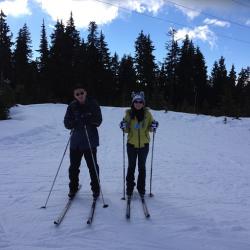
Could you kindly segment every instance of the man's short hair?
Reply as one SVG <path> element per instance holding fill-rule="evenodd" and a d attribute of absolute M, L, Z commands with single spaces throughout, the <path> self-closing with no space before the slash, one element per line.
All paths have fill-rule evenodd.
<path fill-rule="evenodd" d="M 77 84 L 73 86 L 72 90 L 75 91 L 77 89 L 83 89 L 87 91 L 87 86 L 85 84 L 77 83 Z"/>

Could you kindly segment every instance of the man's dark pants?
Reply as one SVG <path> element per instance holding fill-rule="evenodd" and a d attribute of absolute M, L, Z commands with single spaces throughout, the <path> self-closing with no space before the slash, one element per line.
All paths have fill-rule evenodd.
<path fill-rule="evenodd" d="M 70 157 L 69 178 L 70 180 L 69 185 L 70 191 L 74 192 L 77 191 L 79 183 L 79 178 L 80 168 L 82 156 L 84 156 L 87 166 L 88 167 L 91 181 L 90 183 L 93 194 L 99 194 L 100 191 L 98 179 L 96 175 L 95 167 L 94 166 L 92 157 L 91 152 L 89 149 L 82 151 L 84 150 L 74 149 L 70 149 Z M 92 151 L 98 176 L 99 176 L 99 167 L 97 163 L 97 156 L 96 158 L 97 149 L 92 147 Z"/>

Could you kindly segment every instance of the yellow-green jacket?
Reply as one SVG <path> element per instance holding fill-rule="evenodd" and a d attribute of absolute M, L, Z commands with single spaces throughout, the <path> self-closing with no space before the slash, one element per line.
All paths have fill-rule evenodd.
<path fill-rule="evenodd" d="M 152 115 L 148 109 L 149 108 L 145 108 L 145 112 L 144 121 L 143 119 L 139 124 L 137 118 L 131 119 L 130 114 L 131 109 L 126 110 L 124 119 L 127 123 L 127 127 L 125 130 L 126 133 L 128 133 L 128 137 L 127 142 L 132 145 L 136 148 L 141 148 L 145 146 L 145 144 L 149 143 L 150 142 L 150 138 L 149 133 L 151 131 L 150 127 L 153 120 L 153 119 Z"/>

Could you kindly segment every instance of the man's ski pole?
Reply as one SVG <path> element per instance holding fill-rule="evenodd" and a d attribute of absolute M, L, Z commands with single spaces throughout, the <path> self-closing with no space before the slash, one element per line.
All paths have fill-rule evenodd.
<path fill-rule="evenodd" d="M 57 177 L 63 161 L 65 155 L 69 144 L 70 142 L 71 137 L 72 133 L 72 130 L 66 146 L 61 160 L 55 176 L 50 190 L 44 206 L 40 207 L 42 208 L 46 208 L 47 204 L 51 194 L 53 188 Z"/>
<path fill-rule="evenodd" d="M 105 204 L 105 203 L 102 190 L 100 182 L 99 175 L 97 169 L 95 160 L 93 154 L 90 141 L 89 138 L 89 137 L 86 125 L 84 125 L 84 127 L 88 143 L 89 148 L 91 153 L 93 163 L 95 172 L 98 182 L 100 190 L 103 203 L 103 208 L 109 207 L 108 206 L 108 204 Z"/>

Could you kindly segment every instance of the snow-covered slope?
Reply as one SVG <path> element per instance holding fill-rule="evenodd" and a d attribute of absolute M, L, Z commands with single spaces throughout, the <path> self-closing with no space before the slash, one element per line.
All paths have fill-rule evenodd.
<path fill-rule="evenodd" d="M 83 186 L 61 225 L 57 228 L 53 223 L 65 203 L 68 190 L 68 173 L 69 158 L 67 153 L 46 210 L 39 208 L 44 204 L 69 137 L 69 131 L 64 128 L 63 121 L 66 105 L 58 104 L 35 105 L 19 106 L 11 109 L 11 120 L 0 122 L 0 250 L 32 250 L 59 249 L 70 250 L 95 249 L 124 250 L 128 249 L 207 250 L 250 250 L 250 119 L 235 120 L 229 119 L 227 124 L 223 124 L 223 118 L 170 112 L 151 111 L 160 124 L 155 140 L 153 175 L 153 189 L 154 197 L 145 199 L 152 217 L 146 220 L 136 192 L 133 200 L 130 221 L 125 220 L 125 202 L 121 200 L 122 194 L 122 134 L 118 125 L 123 116 L 125 108 L 102 107 L 104 121 L 99 129 L 101 146 L 97 150 L 104 198 L 109 207 L 104 209 L 100 198 L 97 205 L 95 218 L 91 227 L 86 224 L 91 202 L 88 171 L 83 160 L 80 177 Z M 147 189 L 149 192 L 149 175 L 151 155 L 151 149 L 147 163 Z"/>

